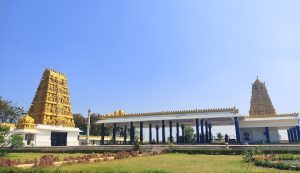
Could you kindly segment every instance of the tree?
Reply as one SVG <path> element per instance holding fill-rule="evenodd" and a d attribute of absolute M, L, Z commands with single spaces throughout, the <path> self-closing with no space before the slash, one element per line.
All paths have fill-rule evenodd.
<path fill-rule="evenodd" d="M 10 127 L 0 126 L 0 157 L 4 156 L 9 153 L 15 149 L 23 146 L 23 137 L 20 135 L 14 134 L 10 136 L 9 135 Z"/>
<path fill-rule="evenodd" d="M 101 135 L 100 134 L 101 129 L 100 125 L 97 125 L 95 124 L 99 119 L 100 121 L 101 115 L 93 113 L 92 115 L 91 113 L 90 120 L 91 121 L 90 124 L 91 122 L 90 129 L 90 135 L 97 136 Z"/>
<path fill-rule="evenodd" d="M 187 127 L 184 129 L 185 139 L 187 143 L 191 143 L 193 141 L 194 133 L 194 129 L 191 127 Z"/>
<path fill-rule="evenodd" d="M 75 127 L 76 127 L 83 131 L 82 134 L 86 135 L 84 134 L 86 134 L 87 126 L 87 119 L 80 114 L 73 114 L 74 121 L 75 123 Z"/>
<path fill-rule="evenodd" d="M 217 132 L 217 140 L 220 141 L 224 138 L 224 137 L 220 131 L 218 134 Z"/>
<path fill-rule="evenodd" d="M 90 135 L 93 136 L 100 136 L 101 128 L 100 126 L 95 124 L 99 119 L 100 121 L 101 116 L 100 114 L 96 114 L 94 113 L 90 115 Z M 73 114 L 74 121 L 75 123 L 75 127 L 76 127 L 83 131 L 82 134 L 85 135 L 86 135 L 87 125 L 87 117 L 85 117 L 80 114 Z M 109 136 L 112 130 L 112 127 L 106 127 L 104 128 L 105 132 L 104 131 L 105 136 Z"/>
<path fill-rule="evenodd" d="M 15 123 L 19 120 L 18 119 L 22 116 L 24 111 L 22 107 L 18 106 L 14 103 L 11 101 L 3 100 L 1 96 L 0 99 L 0 122 Z"/>

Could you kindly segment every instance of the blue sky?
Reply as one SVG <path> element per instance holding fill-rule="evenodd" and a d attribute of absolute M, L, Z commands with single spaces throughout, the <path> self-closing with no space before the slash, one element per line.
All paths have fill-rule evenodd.
<path fill-rule="evenodd" d="M 251 84 L 258 76 L 265 81 L 274 105 L 278 113 L 299 112 L 300 84 L 300 9 L 300 1 L 262 1 L 258 0 L 240 1 L 160 1 L 83 1 L 69 0 L 33 1 L 1 0 L 0 5 L 0 77 L 1 81 L 0 94 L 3 98 L 11 100 L 28 109 L 45 68 L 49 67 L 65 73 L 68 77 L 68 81 L 73 112 L 86 114 L 88 107 L 94 112 L 103 114 L 112 112 L 117 109 L 123 109 L 127 112 L 140 112 L 202 108 L 238 107 L 243 115 L 248 113 L 251 94 Z"/>

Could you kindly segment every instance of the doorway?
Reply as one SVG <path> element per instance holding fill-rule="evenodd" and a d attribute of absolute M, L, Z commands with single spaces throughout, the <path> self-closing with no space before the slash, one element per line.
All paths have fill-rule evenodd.
<path fill-rule="evenodd" d="M 66 146 L 67 142 L 67 132 L 51 132 L 51 146 Z"/>

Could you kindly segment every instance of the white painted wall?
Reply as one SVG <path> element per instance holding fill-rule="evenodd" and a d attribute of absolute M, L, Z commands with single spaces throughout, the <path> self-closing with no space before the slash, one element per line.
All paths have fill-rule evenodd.
<path fill-rule="evenodd" d="M 35 142 L 34 146 L 51 146 L 51 131 L 49 130 L 37 130 L 41 133 L 35 134 Z"/>
<path fill-rule="evenodd" d="M 35 127 L 34 131 L 28 131 L 28 129 L 15 129 L 19 131 L 15 131 L 11 130 L 12 133 L 21 134 L 23 135 L 23 142 L 25 146 L 29 146 L 27 145 L 27 141 L 25 139 L 25 134 L 30 133 L 34 133 L 34 140 L 31 142 L 33 146 L 51 146 L 51 132 L 67 132 L 67 146 L 79 146 L 79 139 L 78 141 L 79 132 L 82 132 L 77 128 L 70 127 L 56 126 L 46 125 L 40 124 L 36 124 Z"/>
<path fill-rule="evenodd" d="M 240 130 L 241 142 L 244 143 L 262 143 L 260 142 L 266 143 L 267 139 L 266 138 L 265 132 L 265 128 L 259 127 L 255 128 L 241 128 Z M 281 141 L 281 137 L 280 137 L 278 128 L 274 127 L 270 127 L 272 128 L 269 128 L 269 132 L 270 140 L 271 143 L 280 143 Z M 246 142 L 244 134 L 247 133 L 249 133 L 249 141 L 247 141 Z"/>
<path fill-rule="evenodd" d="M 78 138 L 79 132 L 68 132 L 67 137 L 67 146 L 79 146 L 79 142 Z"/>

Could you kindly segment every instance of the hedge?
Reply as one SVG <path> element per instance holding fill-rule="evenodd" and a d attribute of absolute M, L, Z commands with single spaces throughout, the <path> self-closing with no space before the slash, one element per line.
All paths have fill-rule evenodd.
<path fill-rule="evenodd" d="M 190 150 L 182 150 L 172 149 L 171 152 L 176 153 L 180 153 L 195 154 L 199 154 L 216 155 L 243 155 L 245 152 L 245 150 L 239 149 L 222 149 L 224 150 L 218 149 L 212 149 Z M 266 149 L 268 150 L 263 150 L 263 153 L 266 154 L 300 154 L 300 150 L 270 150 Z"/>

